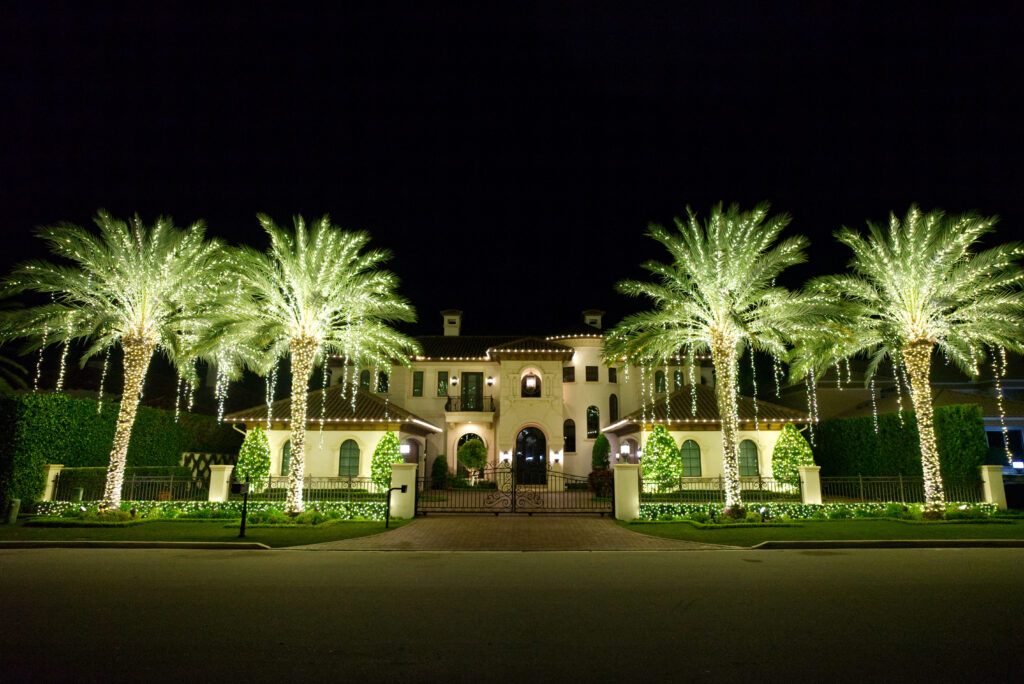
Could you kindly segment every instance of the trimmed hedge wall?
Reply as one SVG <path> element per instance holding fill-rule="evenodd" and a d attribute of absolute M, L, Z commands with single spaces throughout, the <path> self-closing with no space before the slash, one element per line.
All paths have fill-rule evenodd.
<path fill-rule="evenodd" d="M 101 413 L 97 415 L 97 402 L 89 399 L 76 399 L 60 394 L 25 394 L 0 397 L 0 504 L 5 505 L 10 497 L 30 501 L 40 497 L 44 487 L 44 463 L 59 463 L 69 467 L 104 467 L 108 465 L 119 406 L 117 402 L 105 401 Z M 127 466 L 178 466 L 182 451 L 237 453 L 243 436 L 225 424 L 218 424 L 215 417 L 183 413 L 175 423 L 174 412 L 139 406 L 127 456 Z"/>
<path fill-rule="evenodd" d="M 904 411 L 902 427 L 897 413 L 879 414 L 878 419 L 879 431 L 875 434 L 872 416 L 823 420 L 818 426 L 814 449 L 815 461 L 821 467 L 821 476 L 878 476 L 902 474 L 920 476 L 922 472 L 916 417 L 913 411 Z M 979 477 L 978 466 L 984 465 L 987 453 L 987 444 L 981 407 L 976 405 L 955 405 L 936 408 L 934 414 L 936 435 L 943 477 L 951 479 L 975 479 Z"/>

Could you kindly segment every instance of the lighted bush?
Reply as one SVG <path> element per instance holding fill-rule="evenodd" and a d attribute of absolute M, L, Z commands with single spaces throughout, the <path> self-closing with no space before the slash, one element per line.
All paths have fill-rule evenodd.
<path fill-rule="evenodd" d="M 787 423 L 781 431 L 772 453 L 772 475 L 775 480 L 795 486 L 799 485 L 799 466 L 813 466 L 814 462 L 812 448 L 792 423 Z"/>
<path fill-rule="evenodd" d="M 388 430 L 379 441 L 374 452 L 371 465 L 371 479 L 378 488 L 387 489 L 390 485 L 392 473 L 391 465 L 395 463 L 401 463 L 404 459 L 400 452 L 400 445 L 397 433 Z"/>
<path fill-rule="evenodd" d="M 269 441 L 263 429 L 258 425 L 248 430 L 239 451 L 238 459 L 234 471 L 234 476 L 237 482 L 247 482 L 258 487 L 269 481 L 271 462 L 271 457 Z"/>
<path fill-rule="evenodd" d="M 656 483 L 659 489 L 666 489 L 672 482 L 677 482 L 683 476 L 683 465 L 681 455 L 666 427 L 660 424 L 655 426 L 644 447 L 644 452 L 641 461 L 641 468 L 644 481 Z"/>

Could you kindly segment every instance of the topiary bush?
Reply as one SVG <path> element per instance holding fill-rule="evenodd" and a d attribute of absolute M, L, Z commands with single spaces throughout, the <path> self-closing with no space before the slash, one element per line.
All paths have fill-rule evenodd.
<path fill-rule="evenodd" d="M 599 433 L 594 443 L 592 451 L 592 468 L 608 468 L 611 449 L 610 443 L 604 433 Z"/>
<path fill-rule="evenodd" d="M 487 451 L 486 447 L 482 441 L 478 439 L 468 439 L 463 445 L 458 448 L 457 455 L 459 463 L 469 470 L 477 470 L 482 469 L 486 465 Z"/>
<path fill-rule="evenodd" d="M 238 459 L 234 471 L 235 479 L 239 482 L 247 482 L 258 487 L 263 485 L 269 481 L 271 465 L 271 457 L 269 441 L 262 427 L 256 426 L 248 430 L 239 451 Z"/>
<path fill-rule="evenodd" d="M 772 475 L 775 480 L 795 486 L 799 485 L 799 466 L 815 466 L 812 448 L 792 423 L 787 423 L 781 431 L 772 453 Z"/>
<path fill-rule="evenodd" d="M 400 452 L 400 445 L 397 433 L 388 430 L 379 441 L 374 452 L 371 465 L 371 479 L 378 488 L 385 489 L 390 485 L 392 472 L 391 465 L 395 463 L 402 463 L 404 459 Z"/>
<path fill-rule="evenodd" d="M 442 454 L 437 456 L 434 460 L 431 469 L 431 487 L 434 489 L 444 489 L 447 487 L 448 471 L 446 456 Z"/>
<path fill-rule="evenodd" d="M 660 424 L 655 426 L 645 445 L 641 465 L 643 479 L 647 482 L 655 482 L 659 490 L 667 488 L 671 483 L 679 481 L 683 474 L 683 465 L 680 453 L 666 427 Z"/>

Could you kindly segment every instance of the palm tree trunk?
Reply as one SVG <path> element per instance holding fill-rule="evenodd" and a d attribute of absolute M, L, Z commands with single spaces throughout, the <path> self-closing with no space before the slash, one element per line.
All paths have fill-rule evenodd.
<path fill-rule="evenodd" d="M 917 419 L 924 481 L 926 511 L 944 511 L 945 498 L 933 422 L 933 404 L 930 386 L 930 363 L 933 344 L 927 340 L 908 344 L 902 351 L 904 362 L 908 371 L 911 388 L 911 394 Z"/>
<path fill-rule="evenodd" d="M 715 391 L 720 416 L 723 452 L 723 468 L 726 511 L 727 515 L 739 515 L 742 511 L 741 491 L 739 478 L 737 452 L 738 412 L 736 367 L 736 339 L 734 335 L 712 331 L 711 340 L 712 359 L 716 373 Z"/>
<path fill-rule="evenodd" d="M 314 359 L 318 346 L 317 341 L 309 336 L 291 339 L 290 347 L 292 366 L 291 415 L 291 444 L 288 488 L 285 511 L 288 515 L 301 513 L 303 509 L 304 447 L 306 432 L 307 410 L 307 396 L 309 379 L 312 372 Z"/>
<path fill-rule="evenodd" d="M 108 469 L 102 506 L 106 509 L 119 509 L 121 501 L 121 492 L 129 442 L 147 371 L 155 346 L 149 339 L 141 338 L 124 338 L 122 342 L 124 353 L 124 388 L 120 404 Z"/>

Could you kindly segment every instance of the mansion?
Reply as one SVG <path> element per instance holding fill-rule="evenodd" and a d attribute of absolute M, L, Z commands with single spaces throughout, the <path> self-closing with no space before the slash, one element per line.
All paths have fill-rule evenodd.
<path fill-rule="evenodd" d="M 605 364 L 601 359 L 603 311 L 584 310 L 582 322 L 551 336 L 461 336 L 462 311 L 444 310 L 442 335 L 418 337 L 423 354 L 412 358 L 410 369 L 397 364 L 389 374 L 358 368 L 358 387 L 354 397 L 341 382 L 343 373 L 354 372 L 332 358 L 328 389 L 309 392 L 306 449 L 307 475 L 369 477 L 374 446 L 388 429 L 398 432 L 407 461 L 420 464 L 420 475 L 425 476 L 438 455 L 446 455 L 449 471 L 456 472 L 458 447 L 470 439 L 479 438 L 487 448 L 489 466 L 503 461 L 513 463 L 522 482 L 532 482 L 548 468 L 583 476 L 591 471 L 593 443 L 602 431 L 610 441 L 613 462 L 635 462 L 642 456 L 643 442 L 653 424 L 665 424 L 682 450 L 687 476 L 710 477 L 721 475 L 722 448 L 711 361 L 698 359 L 696 367 L 672 366 L 656 370 L 644 406 L 639 368 Z M 770 475 L 772 449 L 784 423 L 807 424 L 807 413 L 741 396 L 739 409 L 741 476 Z M 272 475 L 288 473 L 290 398 L 272 403 L 269 436 L 272 454 Z M 267 424 L 268 407 L 264 405 L 227 415 L 224 420 L 250 426 Z"/>

